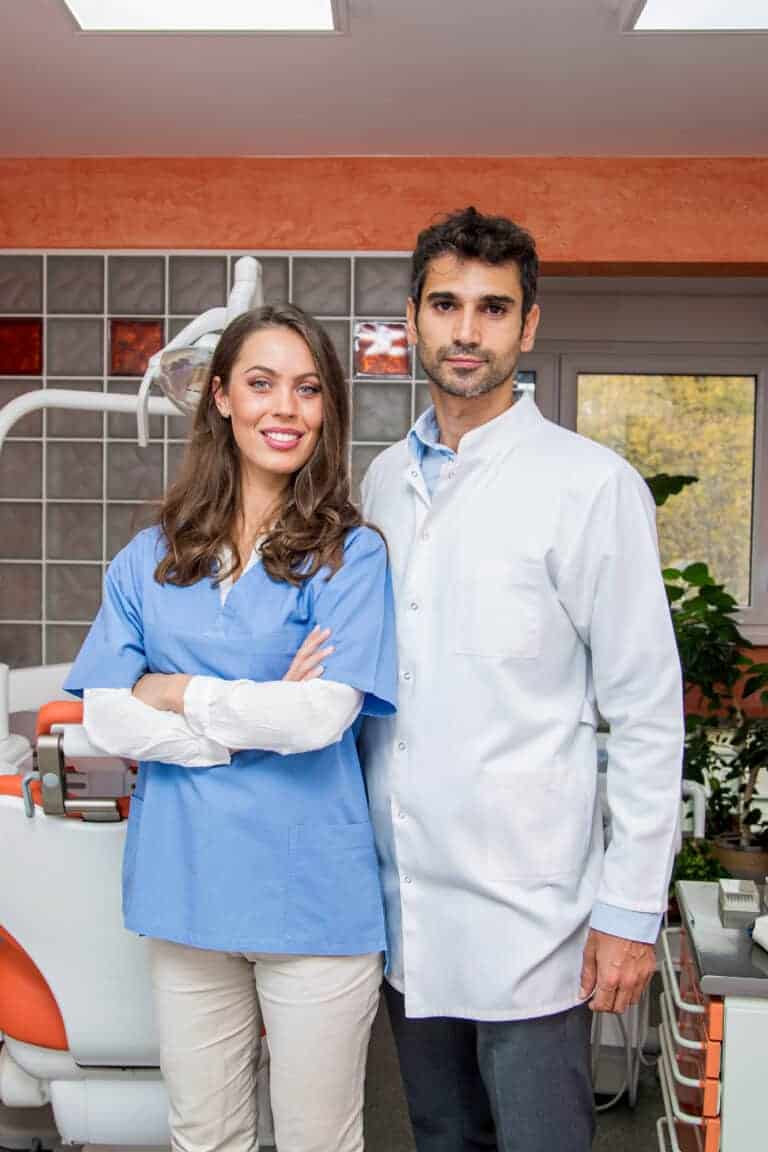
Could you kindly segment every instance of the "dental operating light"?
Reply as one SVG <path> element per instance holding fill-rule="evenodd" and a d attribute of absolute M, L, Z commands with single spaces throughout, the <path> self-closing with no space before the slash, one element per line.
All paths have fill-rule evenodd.
<path fill-rule="evenodd" d="M 263 306 L 262 268 L 258 261 L 251 257 L 245 256 L 238 259 L 234 267 L 234 281 L 226 307 L 210 309 L 189 323 L 162 349 L 150 358 L 137 395 L 137 438 L 140 447 L 147 447 L 149 440 L 149 414 L 150 390 L 155 384 L 183 414 L 194 415 L 208 376 L 208 370 L 221 333 L 227 324 L 250 309 Z"/>
<path fill-rule="evenodd" d="M 174 32 L 301 32 L 332 33 L 340 30 L 338 0 L 64 0 L 82 30 L 96 32 L 140 32 L 151 33 Z"/>
<path fill-rule="evenodd" d="M 635 31 L 700 31 L 704 32 L 749 31 L 768 31 L 768 0 L 647 0 L 633 25 Z"/>

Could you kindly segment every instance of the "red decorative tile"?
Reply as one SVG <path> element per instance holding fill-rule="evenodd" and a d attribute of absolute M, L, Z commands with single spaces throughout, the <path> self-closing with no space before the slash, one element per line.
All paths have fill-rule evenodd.
<path fill-rule="evenodd" d="M 39 376 L 42 372 L 42 318 L 22 318 L 0 317 L 0 375 L 19 376 Z"/>
<path fill-rule="evenodd" d="M 149 357 L 163 346 L 163 321 L 151 321 L 120 319 L 115 319 L 111 321 L 110 344 L 110 374 L 114 376 L 143 376 Z"/>
<path fill-rule="evenodd" d="M 354 360 L 355 374 L 359 376 L 393 376 L 410 377 L 410 356 L 406 336 L 406 325 L 401 323 L 367 322 L 355 322 L 354 341 Z"/>

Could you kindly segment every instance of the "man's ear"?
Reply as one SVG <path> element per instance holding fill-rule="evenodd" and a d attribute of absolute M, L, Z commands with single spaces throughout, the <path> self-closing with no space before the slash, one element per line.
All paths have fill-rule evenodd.
<path fill-rule="evenodd" d="M 415 300 L 410 296 L 407 301 L 406 315 L 407 321 L 406 323 L 408 344 L 415 347 L 418 341 L 417 318 L 417 309 Z"/>
<path fill-rule="evenodd" d="M 215 376 L 212 380 L 211 385 L 211 389 L 214 401 L 218 410 L 222 417 L 226 419 L 230 417 L 231 413 L 229 397 L 223 386 L 220 376 Z"/>
<path fill-rule="evenodd" d="M 535 343 L 535 339 L 541 313 L 538 304 L 534 304 L 529 311 L 524 322 L 521 339 L 521 352 L 529 352 L 533 350 Z"/>

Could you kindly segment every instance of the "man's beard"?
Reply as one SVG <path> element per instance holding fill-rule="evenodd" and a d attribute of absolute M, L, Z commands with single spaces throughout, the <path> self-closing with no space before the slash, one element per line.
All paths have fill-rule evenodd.
<path fill-rule="evenodd" d="M 456 398 L 471 399 L 490 393 L 514 377 L 519 357 L 516 353 L 502 359 L 474 348 L 457 349 L 457 347 L 440 347 L 434 356 L 429 355 L 423 347 L 419 348 L 420 359 L 426 375 L 431 382 L 443 392 Z M 443 363 L 449 357 L 459 357 L 464 355 L 483 360 L 484 364 L 471 371 L 466 371 L 463 375 Z M 461 379 L 467 379 L 467 384 L 462 386 Z"/>

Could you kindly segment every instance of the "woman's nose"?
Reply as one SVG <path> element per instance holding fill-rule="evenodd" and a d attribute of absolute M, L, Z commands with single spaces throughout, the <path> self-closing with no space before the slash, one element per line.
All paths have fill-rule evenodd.
<path fill-rule="evenodd" d="M 294 388 L 287 386 L 275 389 L 272 396 L 273 402 L 272 409 L 274 414 L 289 417 L 295 417 L 298 413 L 298 400 Z"/>

